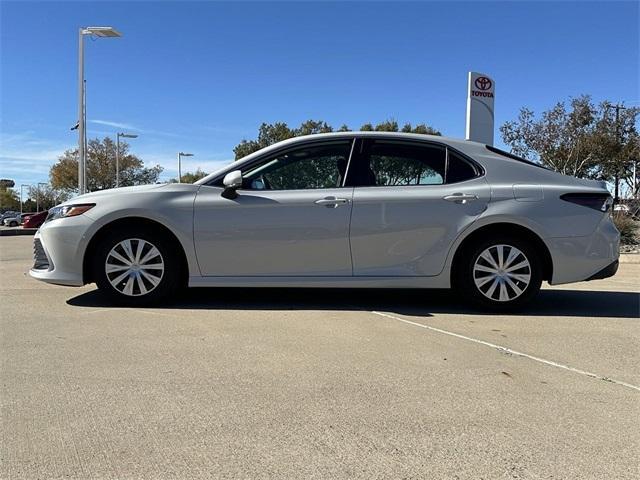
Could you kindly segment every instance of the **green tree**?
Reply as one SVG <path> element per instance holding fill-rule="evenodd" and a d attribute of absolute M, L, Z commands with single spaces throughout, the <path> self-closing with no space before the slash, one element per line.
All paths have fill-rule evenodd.
<path fill-rule="evenodd" d="M 47 185 L 30 186 L 28 190 L 28 198 L 24 205 L 25 211 L 41 211 L 49 209 L 67 200 L 71 197 L 71 193 L 67 191 L 54 189 L 52 186 L 47 184 Z"/>
<path fill-rule="evenodd" d="M 116 167 L 116 142 L 106 136 L 103 140 L 93 139 L 88 142 L 87 155 L 87 191 L 101 190 L 115 187 Z M 129 145 L 125 142 L 120 142 L 119 162 L 120 186 L 140 185 L 156 183 L 163 168 L 158 165 L 149 168 L 145 167 L 142 160 L 129 152 Z M 77 191 L 78 177 L 78 150 L 66 150 L 56 163 L 50 169 L 50 182 L 53 189 L 68 192 Z"/>
<path fill-rule="evenodd" d="M 632 164 L 638 157 L 638 133 L 636 127 L 639 108 L 622 109 L 616 122 L 615 111 L 609 102 L 603 102 L 597 105 L 593 103 L 590 96 L 584 95 L 570 100 L 568 108 L 565 102 L 560 102 L 537 117 L 532 110 L 525 107 L 521 109 L 516 120 L 505 122 L 500 128 L 504 143 L 510 146 L 512 153 L 540 163 L 561 173 L 581 177 L 614 181 L 616 177 L 629 179 L 632 174 Z"/>
<path fill-rule="evenodd" d="M 265 147 L 278 142 L 295 136 L 294 131 L 290 129 L 286 123 L 282 122 L 277 122 L 273 124 L 262 123 L 259 128 L 258 137 L 256 140 L 242 140 L 234 149 L 235 159 L 239 159 Z"/>
<path fill-rule="evenodd" d="M 208 173 L 204 172 L 199 166 L 195 172 L 187 172 L 182 174 L 182 183 L 188 183 L 192 184 L 208 175 Z M 173 178 L 168 181 L 171 183 L 178 183 L 178 178 Z"/>
<path fill-rule="evenodd" d="M 440 136 L 441 132 L 435 129 L 434 128 L 423 123 L 419 124 L 414 127 L 412 127 L 410 123 L 406 123 L 403 127 L 401 131 L 405 133 L 412 133 L 430 135 L 435 135 Z"/>
<path fill-rule="evenodd" d="M 237 160 L 257 151 L 270 145 L 293 137 L 321 133 L 327 133 L 335 130 L 324 121 L 308 120 L 296 128 L 290 128 L 285 122 L 277 122 L 273 124 L 262 123 L 259 128 L 257 140 L 249 140 L 243 139 L 234 149 L 235 159 Z M 388 120 L 378 124 L 374 127 L 371 123 L 367 123 L 361 126 L 360 131 L 378 131 L 399 132 L 399 127 L 397 121 L 393 120 Z M 419 124 L 414 127 L 409 122 L 402 127 L 402 132 L 437 135 L 440 135 L 440 132 L 424 124 Z M 341 132 L 350 131 L 349 127 L 345 123 L 337 130 Z"/>
<path fill-rule="evenodd" d="M 0 211 L 15 210 L 19 210 L 20 204 L 19 196 L 17 192 L 11 188 L 0 188 Z"/>

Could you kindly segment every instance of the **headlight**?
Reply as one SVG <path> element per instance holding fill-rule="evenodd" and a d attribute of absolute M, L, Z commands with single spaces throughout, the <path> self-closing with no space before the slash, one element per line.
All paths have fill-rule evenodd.
<path fill-rule="evenodd" d="M 76 216 L 81 215 L 95 206 L 95 204 L 73 204 L 71 205 L 57 206 L 50 209 L 47 217 L 45 221 L 50 221 L 55 219 Z"/>

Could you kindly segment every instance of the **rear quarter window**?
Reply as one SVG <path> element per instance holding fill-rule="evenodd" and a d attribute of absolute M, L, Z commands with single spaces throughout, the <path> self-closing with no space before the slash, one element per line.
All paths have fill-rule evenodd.
<path fill-rule="evenodd" d="M 465 159 L 457 153 L 449 149 L 447 174 L 446 179 L 447 184 L 460 182 L 472 179 L 478 177 L 481 173 L 477 167 Z"/>

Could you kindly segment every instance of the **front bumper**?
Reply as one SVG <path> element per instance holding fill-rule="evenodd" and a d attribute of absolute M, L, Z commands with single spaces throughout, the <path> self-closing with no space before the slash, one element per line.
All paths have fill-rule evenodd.
<path fill-rule="evenodd" d="M 83 260 L 89 236 L 87 233 L 92 222 L 88 216 L 80 215 L 80 216 L 50 221 L 41 226 L 34 236 L 34 265 L 29 272 L 31 277 L 49 283 L 70 286 L 80 286 L 84 285 L 83 276 Z"/>

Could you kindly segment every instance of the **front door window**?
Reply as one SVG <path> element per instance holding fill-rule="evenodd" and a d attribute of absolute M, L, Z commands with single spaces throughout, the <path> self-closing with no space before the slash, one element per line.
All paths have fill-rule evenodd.
<path fill-rule="evenodd" d="M 351 140 L 345 140 L 316 145 L 312 145 L 284 152 L 268 159 L 258 165 L 253 165 L 243 173 L 244 181 L 243 189 L 254 190 L 300 190 L 337 188 L 343 186 L 349 156 L 351 148 Z"/>

